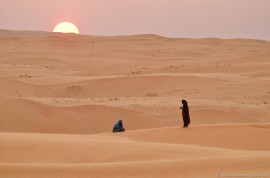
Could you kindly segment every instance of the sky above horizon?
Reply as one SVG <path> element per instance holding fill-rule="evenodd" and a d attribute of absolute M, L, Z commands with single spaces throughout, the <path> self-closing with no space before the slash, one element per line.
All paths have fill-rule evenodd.
<path fill-rule="evenodd" d="M 0 0 L 0 29 L 39 31 L 52 31 L 56 24 L 65 21 L 73 22 L 78 28 L 81 34 L 98 35 L 122 35 L 145 34 L 155 34 L 168 37 L 197 38 L 215 37 L 222 38 L 241 38 L 270 40 L 270 0 Z"/>

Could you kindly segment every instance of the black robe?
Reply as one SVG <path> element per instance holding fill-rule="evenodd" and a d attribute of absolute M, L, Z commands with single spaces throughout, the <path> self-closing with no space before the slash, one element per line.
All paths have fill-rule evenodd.
<path fill-rule="evenodd" d="M 184 125 L 184 127 L 188 127 L 188 126 L 190 123 L 190 121 L 189 108 L 186 101 L 184 101 L 183 104 L 182 110 L 182 114 Z"/>

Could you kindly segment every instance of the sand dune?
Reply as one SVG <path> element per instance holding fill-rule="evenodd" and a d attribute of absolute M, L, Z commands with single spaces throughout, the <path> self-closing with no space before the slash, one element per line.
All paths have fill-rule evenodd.
<path fill-rule="evenodd" d="M 42 176 L 46 175 L 50 177 L 54 177 L 58 176 L 63 177 L 72 175 L 100 177 L 104 176 L 109 177 L 124 177 L 129 175 L 132 177 L 150 177 L 155 176 L 159 177 L 170 176 L 174 177 L 181 176 L 193 177 L 191 176 L 214 177 L 219 173 L 234 171 L 239 172 L 254 173 L 254 170 L 268 173 L 269 169 L 269 143 L 270 125 L 265 126 L 257 124 L 250 124 L 246 125 L 233 125 L 201 126 L 193 127 L 188 130 L 180 127 L 176 128 L 150 129 L 133 131 L 117 134 L 85 135 L 68 135 L 34 134 L 0 133 L 1 156 L 0 173 L 5 176 L 30 176 L 34 177 L 38 175 Z"/>
<path fill-rule="evenodd" d="M 269 176 L 270 154 L 270 77 L 270 41 L 235 39 L 226 40 L 213 38 L 197 39 L 173 39 L 150 34 L 141 35 L 108 37 L 40 32 L 19 32 L 0 29 L 0 81 L 2 85 L 0 91 L 0 177 L 10 178 L 55 177 L 212 177 L 222 176 L 222 173 L 240 173 L 251 175 L 258 173 L 265 177 Z M 190 109 L 191 125 L 188 129 L 182 128 L 182 121 L 180 107 L 183 98 L 188 100 Z M 114 124 L 119 119 L 123 120 L 127 132 L 114 134 L 110 132 Z"/>
<path fill-rule="evenodd" d="M 29 174 L 35 177 L 98 177 L 162 177 L 166 176 L 171 177 L 177 177 L 181 176 L 190 178 L 194 177 L 216 177 L 225 174 L 234 174 L 229 172 L 245 171 L 246 172 L 241 174 L 245 176 L 259 175 L 264 177 L 268 175 L 263 173 L 253 173 L 256 172 L 263 172 L 268 169 L 269 158 L 261 157 L 257 157 L 256 159 L 248 158 L 220 159 L 212 159 L 207 161 L 198 159 L 197 161 L 192 160 L 186 161 L 144 162 L 139 164 L 135 163 L 94 164 L 86 165 L 41 165 L 37 164 L 31 165 L 9 165 L 1 166 L 1 174 L 6 177 L 30 177 Z M 16 172 L 13 171 L 15 166 Z M 222 173 L 216 174 L 217 171 Z M 242 164 L 244 163 L 251 163 L 249 164 Z M 131 170 L 128 173 L 127 170 Z"/>
<path fill-rule="evenodd" d="M 108 106 L 92 105 L 88 105 L 64 107 L 51 106 L 24 99 L 5 99 L 0 101 L 2 118 L 0 126 L 1 131 L 10 132 L 24 132 L 47 133 L 71 133 L 84 134 L 91 133 L 110 132 L 115 122 L 121 118 L 125 122 L 126 126 L 130 129 L 145 128 L 160 127 L 162 124 L 157 121 L 153 116 L 141 113 L 140 112 L 127 109 L 117 108 Z M 139 125 L 142 121 L 145 125 Z M 56 102 L 53 99 L 52 102 Z"/>
<path fill-rule="evenodd" d="M 179 130 L 179 127 L 173 128 L 151 129 L 145 130 L 131 131 L 123 134 L 123 136 L 140 140 L 147 141 L 151 141 L 163 143 L 175 143 L 189 145 L 193 145 L 211 147 L 231 149 L 240 150 L 256 150 L 269 151 L 270 147 L 268 140 L 270 136 L 269 133 L 270 125 L 268 124 L 260 125 L 262 124 L 236 124 L 234 125 L 213 125 L 195 126 L 185 130 L 185 128 Z"/>

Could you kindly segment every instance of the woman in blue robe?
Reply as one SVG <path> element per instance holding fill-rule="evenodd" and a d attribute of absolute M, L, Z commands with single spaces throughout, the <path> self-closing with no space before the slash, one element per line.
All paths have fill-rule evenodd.
<path fill-rule="evenodd" d="M 124 129 L 122 120 L 120 120 L 114 125 L 113 130 L 113 132 L 121 132 L 125 131 L 125 127 Z"/>

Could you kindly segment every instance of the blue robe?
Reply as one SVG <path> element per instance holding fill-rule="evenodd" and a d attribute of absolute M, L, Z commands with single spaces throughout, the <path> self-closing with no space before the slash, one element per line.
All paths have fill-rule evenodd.
<path fill-rule="evenodd" d="M 120 132 L 125 131 L 125 130 L 123 126 L 122 120 L 120 120 L 114 125 L 113 130 L 113 132 Z"/>

